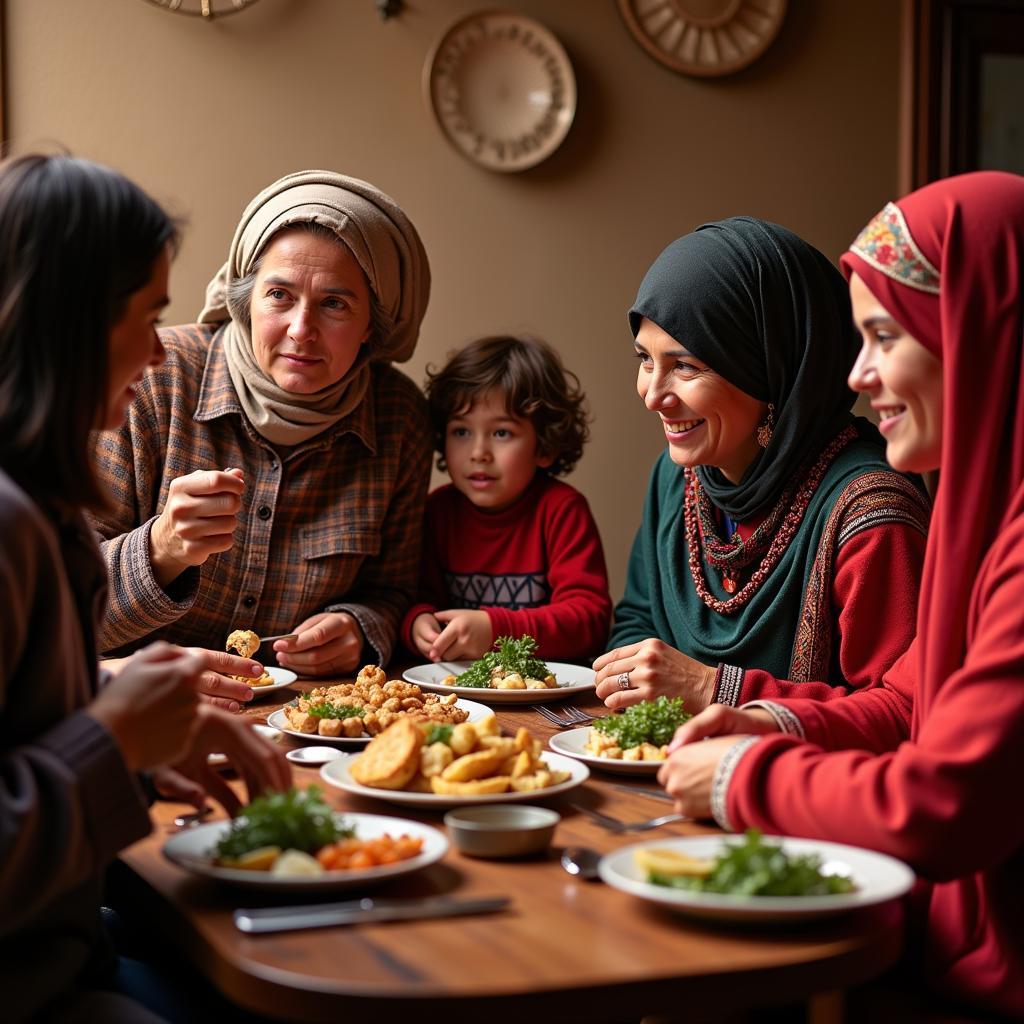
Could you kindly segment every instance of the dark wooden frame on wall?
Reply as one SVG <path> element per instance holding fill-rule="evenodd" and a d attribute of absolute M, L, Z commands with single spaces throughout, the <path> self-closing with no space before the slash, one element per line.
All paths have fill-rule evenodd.
<path fill-rule="evenodd" d="M 1024 0 L 903 0 L 902 62 L 903 72 L 900 135 L 900 193 L 905 193 L 938 178 L 977 169 L 979 87 L 981 59 L 985 53 L 1024 54 Z"/>

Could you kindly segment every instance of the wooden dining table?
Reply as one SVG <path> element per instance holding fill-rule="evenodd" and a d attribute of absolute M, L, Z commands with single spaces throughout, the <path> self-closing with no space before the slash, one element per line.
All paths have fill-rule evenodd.
<path fill-rule="evenodd" d="M 352 892 L 276 897 L 194 876 L 169 862 L 161 853 L 182 805 L 157 803 L 152 835 L 123 852 L 140 912 L 231 1001 L 267 1017 L 296 1022 L 378 1021 L 540 1024 L 544 1021 L 618 1022 L 656 1017 L 694 1022 L 717 1020 L 750 1008 L 803 1003 L 813 1024 L 841 1021 L 844 991 L 878 976 L 897 960 L 903 944 L 903 907 L 896 901 L 823 920 L 758 926 L 702 921 L 637 898 L 597 881 L 584 881 L 565 873 L 559 862 L 560 849 L 576 845 L 607 853 L 639 839 L 714 833 L 712 825 L 683 821 L 641 836 L 613 835 L 572 806 L 588 806 L 628 820 L 647 818 L 669 811 L 671 805 L 644 794 L 658 786 L 653 776 L 624 775 L 595 770 L 581 787 L 555 797 L 532 794 L 529 802 L 551 806 L 562 815 L 548 854 L 519 860 L 484 860 L 462 855 L 452 846 L 439 863 L 374 888 L 374 896 L 411 897 L 445 894 L 512 897 L 508 909 L 490 915 L 354 925 L 254 936 L 237 931 L 231 914 L 235 908 L 351 898 Z M 341 811 L 397 815 L 444 828 L 442 811 L 424 811 L 355 796 L 321 783 L 317 768 L 295 767 L 295 785 L 320 784 L 329 803 Z M 556 730 L 529 704 L 493 704 L 503 732 L 525 726 L 544 743 Z M 296 694 L 282 690 L 248 706 L 242 713 L 260 721 Z M 571 702 L 596 714 L 603 707 L 593 694 Z M 278 740 L 286 749 L 302 744 L 282 733 Z M 567 701 L 547 704 L 556 711 Z"/>

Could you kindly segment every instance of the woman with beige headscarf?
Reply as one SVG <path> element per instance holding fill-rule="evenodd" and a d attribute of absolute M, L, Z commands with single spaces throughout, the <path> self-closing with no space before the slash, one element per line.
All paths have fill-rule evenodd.
<path fill-rule="evenodd" d="M 100 638 L 111 655 L 131 650 L 143 637 L 218 649 L 234 628 L 251 628 L 261 635 L 298 634 L 257 653 L 303 675 L 345 675 L 364 660 L 385 663 L 391 655 L 396 629 L 415 582 L 422 510 L 430 471 L 431 434 L 423 399 L 414 384 L 390 364 L 411 357 L 428 300 L 430 279 L 427 257 L 414 226 L 391 198 L 363 181 L 320 170 L 286 175 L 255 197 L 242 216 L 223 267 L 210 284 L 198 324 L 160 331 L 167 358 L 139 381 L 126 426 L 102 437 L 98 451 L 101 474 L 116 498 L 111 508 L 95 519 L 110 572 L 111 597 Z M 248 699 L 249 687 L 221 677 L 207 687 L 224 703 Z"/>

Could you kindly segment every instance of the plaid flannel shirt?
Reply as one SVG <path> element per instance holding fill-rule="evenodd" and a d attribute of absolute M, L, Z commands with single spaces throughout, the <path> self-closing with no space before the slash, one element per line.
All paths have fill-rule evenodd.
<path fill-rule="evenodd" d="M 109 570 L 110 600 L 99 638 L 103 652 L 118 655 L 156 639 L 220 650 L 232 628 L 251 628 L 263 636 L 289 632 L 305 618 L 320 611 L 345 611 L 355 617 L 381 665 L 390 659 L 400 619 L 415 591 L 424 505 L 430 470 L 432 435 L 423 396 L 410 380 L 389 364 L 372 364 L 372 380 L 366 396 L 355 411 L 321 435 L 279 453 L 254 430 L 243 413 L 231 380 L 223 348 L 213 326 L 199 325 L 161 330 L 167 361 L 145 373 L 122 429 L 100 435 L 97 447 L 98 470 L 112 499 L 110 508 L 92 517 Z M 232 547 L 179 577 L 166 592 L 154 579 L 149 554 L 150 527 L 166 502 L 171 481 L 195 470 L 242 468 L 246 485 Z"/>

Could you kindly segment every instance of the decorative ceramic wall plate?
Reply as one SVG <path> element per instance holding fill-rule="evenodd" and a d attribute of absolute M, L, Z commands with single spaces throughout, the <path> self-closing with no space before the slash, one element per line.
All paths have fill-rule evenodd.
<path fill-rule="evenodd" d="M 464 156 L 487 169 L 503 172 L 520 171 L 540 163 L 554 152 L 567 135 L 575 113 L 576 87 L 572 64 L 557 38 L 540 23 L 516 13 L 489 11 L 472 14 L 453 25 L 436 44 L 425 65 L 424 86 L 427 100 L 446 139 Z"/>
<path fill-rule="evenodd" d="M 780 31 L 788 0 L 618 0 L 621 12 L 632 34 L 650 55 L 673 70 L 696 76 L 719 76 L 732 73 L 748 66 L 765 52 Z"/>

